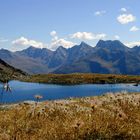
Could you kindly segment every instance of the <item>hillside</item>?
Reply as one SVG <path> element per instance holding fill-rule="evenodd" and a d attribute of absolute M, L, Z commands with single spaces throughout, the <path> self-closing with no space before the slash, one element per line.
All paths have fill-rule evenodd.
<path fill-rule="evenodd" d="M 44 63 L 44 61 L 30 57 L 15 53 L 8 50 L 2 49 L 0 49 L 0 58 L 12 66 L 22 70 L 28 73 L 33 73 L 31 74 L 38 73 L 44 73 L 48 71 L 48 69 L 46 65 L 42 63 Z"/>
<path fill-rule="evenodd" d="M 95 47 L 89 45 L 82 41 L 80 45 L 76 45 L 71 48 L 67 49 L 62 46 L 60 46 L 54 51 L 48 50 L 50 49 L 44 48 L 42 49 L 31 46 L 28 48 L 21 51 L 13 52 L 11 52 L 7 50 L 1 49 L 0 52 L 0 58 L 7 62 L 11 65 L 32 74 L 49 73 L 56 73 L 60 74 L 73 73 L 94 73 L 115 74 L 123 74 L 136 75 L 140 75 L 140 47 L 138 46 L 131 48 L 128 47 L 118 40 L 113 40 L 115 41 L 109 40 L 105 41 L 103 40 L 99 40 Z"/>
<path fill-rule="evenodd" d="M 2 60 L 0 58 L 0 81 L 2 82 L 6 80 L 15 79 L 17 79 L 24 78 L 27 74 L 24 72 L 11 66 Z"/>

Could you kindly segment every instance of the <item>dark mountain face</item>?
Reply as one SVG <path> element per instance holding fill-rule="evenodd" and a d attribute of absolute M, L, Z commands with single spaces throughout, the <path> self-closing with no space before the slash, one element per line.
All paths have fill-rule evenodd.
<path fill-rule="evenodd" d="M 14 66 L 14 67 L 22 70 L 26 72 L 31 74 L 34 73 L 44 73 L 48 72 L 48 70 L 47 66 L 44 65 L 42 61 L 39 60 L 41 59 L 34 59 L 34 58 L 23 55 L 17 53 L 11 52 L 7 50 L 3 49 L 1 49 L 0 52 L 0 59 L 4 60 L 6 62 L 12 66 Z"/>
<path fill-rule="evenodd" d="M 118 40 L 112 41 L 110 40 L 106 41 L 100 40 L 95 47 L 93 47 L 83 42 L 82 41 L 80 45 L 76 45 L 71 48 L 67 49 L 62 46 L 58 47 L 57 51 L 52 51 L 45 48 L 41 49 L 32 47 L 30 47 L 22 51 L 15 52 L 15 53 L 5 50 L 1 49 L 0 52 L 0 57 L 10 64 L 26 71 L 26 72 L 33 73 L 67 73 L 82 72 L 86 73 L 90 72 L 97 73 L 105 73 L 126 74 L 140 74 L 140 47 L 137 46 L 133 48 L 129 48 L 119 41 Z"/>
<path fill-rule="evenodd" d="M 106 73 L 125 74 L 140 74 L 139 68 L 140 66 L 140 54 L 137 57 L 138 52 L 140 53 L 140 51 L 139 51 L 137 52 L 127 47 L 119 41 L 106 41 L 100 40 L 94 48 L 92 46 L 91 50 L 87 51 L 88 52 L 87 55 L 86 55 L 75 61 L 74 61 L 70 64 L 65 64 L 55 71 L 55 73 L 64 73 L 79 72 L 83 72 L 102 73 Z M 137 65 L 137 67 L 135 66 L 133 65 Z M 73 55 L 76 56 L 76 55 L 77 54 Z"/>
<path fill-rule="evenodd" d="M 45 63 L 49 62 L 50 58 L 52 57 L 53 53 L 51 50 L 44 48 L 43 49 L 37 48 L 30 46 L 30 47 L 24 50 L 16 52 L 16 54 L 29 57 L 31 58 L 43 60 L 45 61 Z"/>
<path fill-rule="evenodd" d="M 57 49 L 53 54 L 50 61 L 49 60 L 48 67 L 51 68 L 55 68 L 59 67 L 65 63 L 67 59 L 68 55 L 68 53 L 67 49 L 61 46 L 57 48 Z"/>
<path fill-rule="evenodd" d="M 78 72 L 79 73 L 109 73 L 109 70 L 101 64 L 100 63 L 95 61 L 91 61 L 84 60 L 82 61 L 78 61 L 71 64 L 67 64 L 61 67 L 55 71 L 53 72 L 55 73 L 59 73 L 59 74 L 63 73 L 65 74 Z"/>
<path fill-rule="evenodd" d="M 102 49 L 100 48 L 104 49 L 102 48 L 106 49 L 113 50 L 124 50 L 129 48 L 124 45 L 124 44 L 117 40 L 111 41 L 113 40 L 106 40 L 108 41 L 100 40 L 99 41 L 96 46 L 96 47 Z"/>
<path fill-rule="evenodd" d="M 85 57 L 87 57 L 93 53 L 94 51 L 93 47 L 92 47 L 84 42 L 83 43 L 82 41 L 80 45 L 76 45 L 73 47 L 69 49 L 68 50 L 68 56 L 67 63 L 69 63 L 67 64 L 72 63 L 84 58 Z"/>
<path fill-rule="evenodd" d="M 140 51 L 140 46 L 135 46 L 131 49 L 134 51 Z"/>
<path fill-rule="evenodd" d="M 27 75 L 26 73 L 22 71 L 11 66 L 5 62 L 1 59 L 0 60 L 0 82 L 5 82 L 5 81 L 10 79 L 11 77 L 11 79 L 14 78 L 21 78 L 22 76 L 22 78 Z"/>
<path fill-rule="evenodd" d="M 133 53 L 137 54 L 137 56 L 140 56 L 140 46 L 135 46 L 132 48 L 130 49 L 134 52 Z"/>

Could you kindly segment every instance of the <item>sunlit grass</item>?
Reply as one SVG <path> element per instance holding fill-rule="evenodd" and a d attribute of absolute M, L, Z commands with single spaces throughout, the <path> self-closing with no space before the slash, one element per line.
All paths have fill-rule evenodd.
<path fill-rule="evenodd" d="M 98 83 L 96 84 L 101 83 L 101 84 L 110 83 L 136 83 L 140 81 L 140 76 L 124 75 L 105 74 L 90 74 L 75 73 L 71 74 L 43 74 L 29 76 L 31 77 L 26 81 L 33 82 L 49 83 L 58 84 L 75 84 L 92 83 Z"/>
<path fill-rule="evenodd" d="M 99 139 L 103 138 L 118 139 L 124 138 L 125 139 L 140 139 L 140 94 L 128 94 L 124 92 L 115 94 L 111 93 L 97 97 L 75 98 L 77 99 L 72 98 L 67 100 L 48 101 L 42 102 L 38 102 L 37 107 L 35 103 L 21 103 L 19 104 L 0 107 L 0 138 L 6 140 L 12 139 L 23 140 L 55 140 L 61 140 L 88 139 L 86 140 L 93 139 Z"/>

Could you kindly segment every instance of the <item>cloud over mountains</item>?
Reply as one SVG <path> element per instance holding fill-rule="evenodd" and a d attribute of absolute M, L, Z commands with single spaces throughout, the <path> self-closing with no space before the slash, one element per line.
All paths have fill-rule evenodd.
<path fill-rule="evenodd" d="M 136 19 L 136 17 L 131 14 L 122 14 L 118 16 L 117 19 L 119 23 L 123 24 L 127 24 L 131 22 L 134 22 Z"/>

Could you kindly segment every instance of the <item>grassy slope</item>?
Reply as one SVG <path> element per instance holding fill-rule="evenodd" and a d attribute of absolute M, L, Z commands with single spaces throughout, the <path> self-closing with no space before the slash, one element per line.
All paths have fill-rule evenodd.
<path fill-rule="evenodd" d="M 30 140 L 66 140 L 88 139 L 86 140 L 93 139 L 101 138 L 122 139 L 120 138 L 127 139 L 140 139 L 140 94 L 133 94 L 119 93 L 117 94 L 109 94 L 97 97 L 92 97 L 72 99 L 67 100 L 49 101 L 36 104 L 38 105 L 32 104 L 22 103 L 5 109 L 1 107 L 0 114 L 0 138 L 7 140 L 11 139 Z"/>
<path fill-rule="evenodd" d="M 44 75 L 46 74 L 33 75 L 31 76 L 29 81 L 32 82 L 51 83 L 58 84 L 74 84 L 91 83 L 131 83 L 140 81 L 140 76 L 121 75 L 105 74 L 88 74 L 76 73 L 74 74 L 48 74 Z"/>

